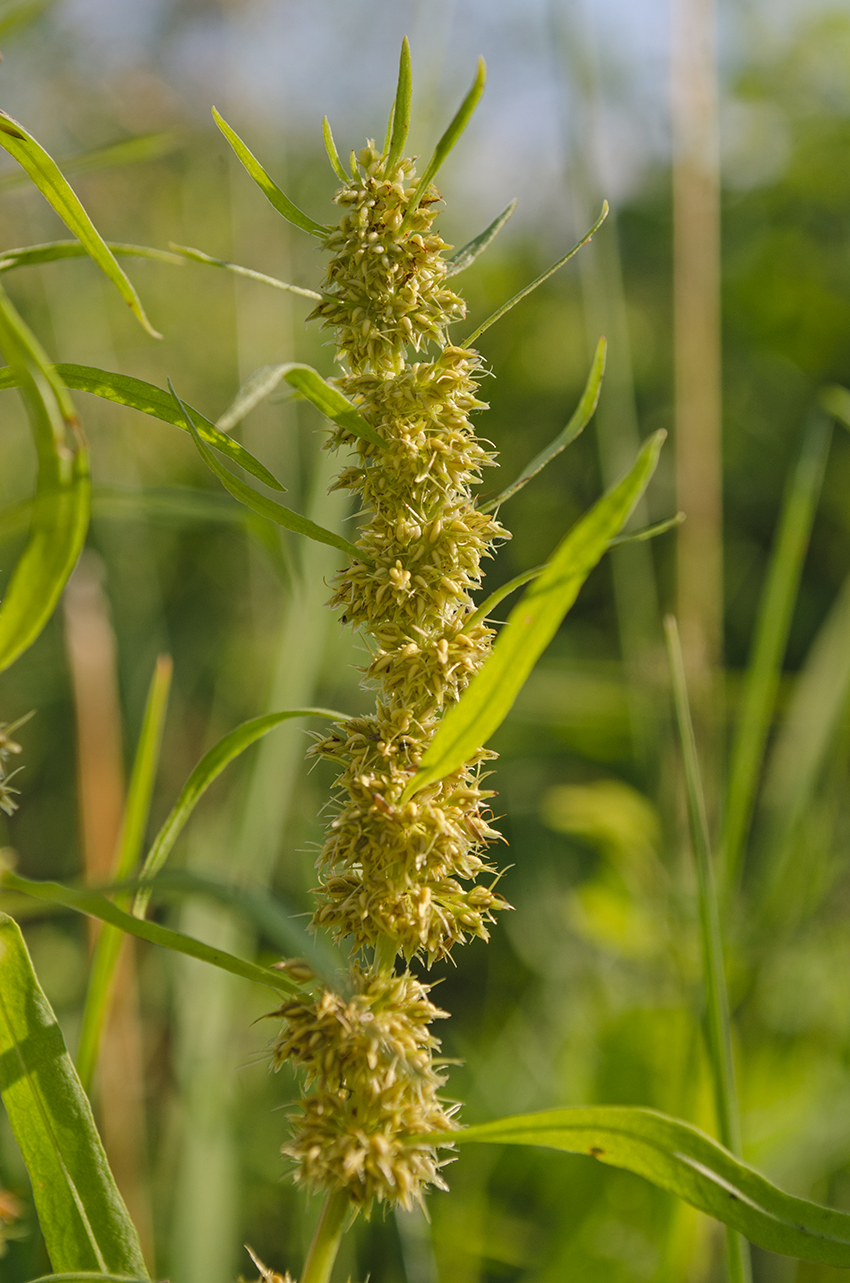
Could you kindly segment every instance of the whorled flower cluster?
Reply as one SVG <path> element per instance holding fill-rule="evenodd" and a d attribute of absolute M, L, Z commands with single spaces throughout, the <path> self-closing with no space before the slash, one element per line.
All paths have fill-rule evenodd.
<path fill-rule="evenodd" d="M 384 442 L 383 448 L 336 428 L 329 445 L 354 449 L 358 461 L 344 469 L 335 485 L 356 493 L 368 515 L 356 545 L 363 553 L 338 576 L 332 604 L 368 639 L 372 653 L 365 682 L 377 691 L 375 714 L 341 723 L 311 751 L 339 766 L 338 801 L 319 861 L 321 876 L 314 925 L 352 942 L 354 951 L 372 964 L 354 963 L 350 999 L 329 991 L 285 1004 L 275 1063 L 289 1060 L 305 1069 L 308 1087 L 287 1153 L 296 1161 L 298 1177 L 312 1188 L 345 1189 L 358 1207 L 386 1199 L 409 1207 L 427 1184 L 441 1184 L 435 1150 L 415 1137 L 452 1130 L 452 1113 L 438 1098 L 445 1079 L 432 1062 L 439 1044 L 428 1029 L 439 1013 L 411 973 L 395 975 L 393 958 L 437 960 L 471 936 L 486 938 L 495 911 L 508 907 L 495 890 L 496 872 L 486 858 L 486 846 L 499 836 L 491 827 L 481 767 L 492 754 L 482 749 L 461 769 L 402 803 L 402 793 L 430 743 L 444 709 L 458 699 L 489 653 L 494 632 L 475 618 L 470 594 L 481 582 L 481 561 L 508 532 L 475 505 L 470 489 L 493 458 L 475 436 L 469 415 L 486 407 L 477 397 L 480 360 L 476 352 L 448 344 L 447 326 L 464 315 L 464 303 L 447 285 L 446 244 L 432 228 L 440 193 L 430 186 L 414 211 L 415 165 L 407 158 L 386 174 L 383 159 L 371 143 L 360 152 L 353 179 L 335 195 L 344 216 L 325 244 L 334 254 L 315 316 L 334 331 L 344 373 L 337 383 Z M 432 360 L 407 361 L 431 343 L 437 350 Z"/>

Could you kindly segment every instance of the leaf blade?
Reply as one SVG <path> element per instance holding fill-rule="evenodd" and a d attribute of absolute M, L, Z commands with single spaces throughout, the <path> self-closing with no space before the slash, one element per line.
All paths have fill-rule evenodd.
<path fill-rule="evenodd" d="M 602 556 L 609 542 L 629 517 L 654 472 L 665 433 L 660 430 L 645 443 L 629 475 L 607 492 L 570 530 L 512 612 L 489 657 L 458 702 L 444 716 L 417 772 L 404 789 L 401 802 L 409 800 L 418 789 L 438 781 L 472 757 L 504 720 L 536 660 L 548 644 L 577 595 L 585 579 Z"/>
<path fill-rule="evenodd" d="M 148 333 L 155 338 L 161 337 L 150 324 L 135 289 L 96 229 L 81 203 L 54 160 L 28 131 L 4 111 L 0 110 L 0 144 L 22 167 L 72 233 L 76 236 L 96 263 L 117 288 L 119 293 Z"/>
<path fill-rule="evenodd" d="M 112 1178 L 89 1105 L 70 1060 L 55 1017 L 39 985 L 17 924 L 4 914 L 0 916 L 0 1039 L 0 1094 L 30 1176 L 39 1219 L 52 1266 L 57 1271 L 91 1270 L 148 1278 L 137 1235 Z"/>
<path fill-rule="evenodd" d="M 485 251 L 516 210 L 519 201 L 515 198 L 483 231 L 460 249 L 447 260 L 446 278 L 450 277 L 466 269 L 479 255 Z"/>
<path fill-rule="evenodd" d="M 219 259 L 195 248 L 170 242 L 176 256 L 203 264 L 215 266 L 275 288 L 314 300 L 321 300 L 322 295 L 315 291 L 289 284 L 269 275 L 226 260 Z"/>
<path fill-rule="evenodd" d="M 402 158 L 409 131 L 411 111 L 412 75 L 409 40 L 405 34 L 402 43 L 399 64 L 398 82 L 391 115 L 392 123 L 390 143 L 384 170 L 385 174 L 391 174 Z"/>

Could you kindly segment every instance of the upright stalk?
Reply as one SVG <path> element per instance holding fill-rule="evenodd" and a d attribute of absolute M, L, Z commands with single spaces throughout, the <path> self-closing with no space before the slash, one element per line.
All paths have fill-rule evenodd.
<path fill-rule="evenodd" d="M 328 1192 L 304 1268 L 301 1283 L 328 1283 L 341 1240 L 349 1207 L 349 1199 L 344 1189 Z"/>
<path fill-rule="evenodd" d="M 722 1143 L 736 1156 L 741 1155 L 741 1132 L 736 1091 L 729 1008 L 724 965 L 719 911 L 701 775 L 690 711 L 682 650 L 675 617 L 666 616 L 665 628 L 676 718 L 682 747 L 689 820 L 697 877 L 706 1007 L 706 1024 L 718 1127 Z M 751 1276 L 749 1252 L 746 1240 L 733 1230 L 726 1229 L 730 1283 L 749 1283 Z"/>

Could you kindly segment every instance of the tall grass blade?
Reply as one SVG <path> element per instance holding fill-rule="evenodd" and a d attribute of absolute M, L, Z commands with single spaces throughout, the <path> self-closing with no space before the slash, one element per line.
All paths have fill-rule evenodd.
<path fill-rule="evenodd" d="M 227 470 L 203 443 L 187 410 L 186 417 L 197 448 L 203 460 L 219 479 L 231 495 L 261 516 L 289 530 L 338 549 L 350 557 L 363 559 L 363 554 L 350 542 L 333 532 L 319 526 L 300 514 L 257 493 Z"/>
<path fill-rule="evenodd" d="M 392 110 L 392 127 L 389 148 L 384 169 L 385 174 L 391 174 L 403 156 L 409 131 L 411 110 L 412 80 L 411 58 L 408 38 L 404 35 L 401 48 L 397 88 Z"/>
<path fill-rule="evenodd" d="M 64 175 L 82 173 L 98 172 L 107 169 L 158 159 L 171 153 L 181 146 L 181 139 L 173 131 L 162 131 L 138 136 L 57 161 L 57 166 Z M 0 177 L 0 192 L 24 186 L 26 179 L 21 175 L 13 174 Z"/>
<path fill-rule="evenodd" d="M 337 151 L 328 117 L 326 114 L 323 118 L 323 139 L 327 155 L 332 168 L 337 176 L 347 186 L 350 180 L 343 167 Z"/>
<path fill-rule="evenodd" d="M 706 1022 L 718 1127 L 723 1145 L 738 1157 L 742 1153 L 729 1010 L 718 905 L 703 789 L 686 685 L 684 662 L 677 625 L 674 616 L 667 616 L 664 622 L 675 712 L 682 750 L 689 821 L 697 878 L 706 1009 Z M 731 1283 L 749 1283 L 751 1272 L 748 1249 L 735 1232 L 730 1229 L 727 1244 Z"/>
<path fill-rule="evenodd" d="M 38 456 L 38 475 L 34 508 L 28 541 L 12 575 L 0 611 L 0 672 L 7 668 L 36 640 L 50 617 L 82 549 L 89 523 L 91 486 L 88 455 L 73 403 L 56 377 L 44 351 L 0 287 L 0 343 L 21 390 Z"/>
<path fill-rule="evenodd" d="M 273 181 L 259 162 L 235 132 L 222 117 L 214 106 L 212 112 L 215 122 L 246 170 L 274 207 L 285 219 L 300 229 L 321 238 L 325 238 L 331 229 L 318 223 L 295 206 Z"/>
<path fill-rule="evenodd" d="M 207 254 L 195 248 L 180 245 L 170 242 L 175 254 L 196 262 L 221 268 L 280 290 L 314 300 L 321 300 L 321 294 L 309 289 L 292 285 L 264 273 Z"/>
<path fill-rule="evenodd" d="M 517 479 L 497 496 L 479 507 L 485 512 L 493 511 L 519 491 L 553 459 L 578 437 L 592 417 L 598 403 L 605 367 L 607 348 L 606 340 L 603 335 L 598 341 L 587 382 L 577 407 L 564 429 L 526 467 Z"/>
<path fill-rule="evenodd" d="M 552 639 L 591 570 L 602 557 L 610 541 L 624 525 L 654 474 L 665 433 L 659 430 L 644 444 L 630 473 L 599 500 L 570 530 L 536 579 L 513 610 L 489 657 L 460 699 L 446 714 L 423 758 L 419 771 L 408 783 L 401 798 L 404 802 L 420 789 L 443 778 L 475 755 L 505 719 L 535 662 Z"/>
<path fill-rule="evenodd" d="M 170 656 L 160 656 L 157 661 L 149 691 L 128 791 L 120 838 L 111 880 L 119 882 L 129 877 L 141 856 L 158 765 L 173 666 Z M 85 1091 L 89 1090 L 97 1060 L 102 1033 L 109 1005 L 113 980 L 124 933 L 106 924 L 99 934 L 92 958 L 76 1056 L 77 1070 Z M 128 903 L 119 901 L 121 907 L 129 907 Z"/>
<path fill-rule="evenodd" d="M 264 715 L 244 723 L 228 734 L 206 753 L 190 775 L 169 815 L 162 826 L 145 859 L 141 874 L 142 879 L 150 880 L 158 873 L 199 800 L 228 764 L 254 743 L 283 722 L 298 717 L 320 716 L 335 720 L 345 720 L 345 714 L 321 708 L 303 708 Z M 139 890 L 132 910 L 137 917 L 144 917 L 150 897 L 150 891 Z"/>
<path fill-rule="evenodd" d="M 428 1139 L 440 1145 L 479 1143 L 536 1145 L 589 1156 L 605 1164 L 632 1171 L 726 1224 L 766 1250 L 803 1260 L 847 1268 L 850 1264 L 850 1215 L 785 1193 L 697 1128 L 653 1110 L 639 1107 L 606 1106 L 558 1109 L 485 1123 Z"/>
<path fill-rule="evenodd" d="M 575 256 L 582 247 L 588 243 L 607 217 L 609 210 L 608 202 L 604 200 L 599 217 L 583 237 L 560 259 L 521 290 L 498 309 L 464 340 L 461 346 L 469 347 L 488 329 L 524 298 L 531 293 Z"/>
<path fill-rule="evenodd" d="M 825 415 L 817 414 L 806 428 L 797 467 L 789 478 L 767 579 L 761 601 L 731 761 L 723 837 L 721 845 L 720 885 L 723 894 L 732 894 L 738 883 L 744 850 L 752 818 L 765 747 L 776 704 L 776 697 L 793 613 L 830 446 L 831 426 Z"/>
<path fill-rule="evenodd" d="M 112 253 L 94 226 L 78 198 L 63 176 L 55 162 L 36 140 L 21 125 L 5 112 L 0 111 L 0 144 L 22 167 L 42 193 L 68 228 L 84 246 L 89 254 L 115 286 L 142 325 L 153 338 L 162 337 L 150 325 L 134 287 L 121 269 Z"/>
<path fill-rule="evenodd" d="M 1 870 L 0 886 L 66 908 L 111 925 L 148 942 L 197 959 L 237 976 L 286 992 L 294 992 L 298 987 L 283 974 L 247 961 L 181 933 L 125 912 L 103 896 L 94 891 L 69 887 L 50 881 L 30 880 L 9 870 Z"/>
<path fill-rule="evenodd" d="M 485 230 L 450 257 L 447 261 L 446 277 L 452 276 L 466 269 L 482 253 L 486 250 L 513 214 L 519 202 L 515 198 L 510 203 Z"/>
<path fill-rule="evenodd" d="M 95 367 L 60 363 L 51 368 L 62 385 L 77 391 L 82 391 L 139 411 L 188 432 L 189 428 L 183 415 L 168 392 L 156 386 L 134 377 L 101 370 Z M 196 410 L 192 409 L 193 422 L 201 439 L 268 486 L 282 492 L 286 489 L 249 451 L 229 437 Z M 0 391 L 21 385 L 13 367 L 2 367 L 0 371 Z"/>
<path fill-rule="evenodd" d="M 58 1271 L 92 1270 L 148 1278 L 137 1235 L 113 1180 L 87 1099 L 68 1056 L 56 1018 L 38 983 L 19 928 L 13 920 L 2 913 L 0 923 L 0 1093 L 13 1132 L 31 1179 L 34 1200 L 51 1265 Z"/>
<path fill-rule="evenodd" d="M 475 109 L 484 89 L 486 78 L 486 66 L 483 58 L 479 58 L 475 77 L 471 87 L 452 121 L 439 141 L 418 183 L 399 230 L 400 235 L 404 232 L 433 179 L 462 135 Z"/>
<path fill-rule="evenodd" d="M 36 265 L 73 258 L 88 257 L 88 251 L 78 240 L 59 240 L 0 252 L 0 273 L 19 267 Z M 116 257 L 125 256 L 146 258 L 183 267 L 186 260 L 178 254 L 163 250 L 120 242 L 106 241 L 106 245 Z"/>

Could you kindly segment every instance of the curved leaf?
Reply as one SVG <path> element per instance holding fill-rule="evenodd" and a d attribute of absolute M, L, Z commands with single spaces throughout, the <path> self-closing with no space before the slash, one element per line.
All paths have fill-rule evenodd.
<path fill-rule="evenodd" d="M 281 973 L 244 960 L 189 936 L 127 913 L 97 892 L 69 887 L 50 881 L 36 881 L 25 878 L 9 870 L 2 870 L 0 874 L 0 886 L 74 911 L 115 926 L 128 933 L 146 941 L 205 962 L 229 973 L 286 992 L 294 992 L 298 986 Z"/>
<path fill-rule="evenodd" d="M 479 507 L 482 512 L 489 512 L 497 508 L 520 490 L 554 458 L 578 437 L 594 414 L 599 398 L 606 363 L 607 343 L 603 335 L 598 341 L 587 382 L 577 407 L 567 424 L 551 443 L 535 456 L 513 483 L 493 499 Z"/>
<path fill-rule="evenodd" d="M 230 145 L 245 169 L 261 189 L 275 209 L 292 224 L 313 235 L 324 239 L 331 229 L 318 223 L 296 207 L 274 182 L 259 162 L 235 132 L 222 117 L 214 106 L 211 111 L 218 127 Z"/>
<path fill-rule="evenodd" d="M 650 1109 L 608 1106 L 560 1109 L 508 1118 L 429 1138 L 435 1144 L 487 1143 L 536 1145 L 589 1156 L 609 1165 L 632 1171 L 740 1232 L 754 1243 L 770 1251 L 818 1263 L 850 1268 L 850 1215 L 787 1194 L 693 1126 Z"/>
<path fill-rule="evenodd" d="M 53 1268 L 60 1271 L 93 1270 L 147 1279 L 147 1272 L 134 1228 L 112 1177 L 88 1102 L 73 1068 L 53 1012 L 38 983 L 20 931 L 14 920 L 0 913 L 0 1095 L 30 1177 L 42 1233 Z"/>
<path fill-rule="evenodd" d="M 180 245 L 170 242 L 177 256 L 204 264 L 215 266 L 271 286 L 275 288 L 315 300 L 321 300 L 322 296 L 318 292 L 289 284 L 267 274 L 224 260 L 209 255 L 195 248 Z"/>
<path fill-rule="evenodd" d="M 665 433 L 661 431 L 654 434 L 643 447 L 629 475 L 605 494 L 572 528 L 512 612 L 489 657 L 460 699 L 446 714 L 422 760 L 420 769 L 407 785 L 401 797 L 404 802 L 425 785 L 436 782 L 468 761 L 501 725 L 535 663 L 556 632 L 587 577 L 632 512 L 654 472 Z"/>
<path fill-rule="evenodd" d="M 335 387 L 323 378 L 314 368 L 302 363 L 289 363 L 280 367 L 282 378 L 339 427 L 381 448 L 386 448 L 386 442 L 359 413 L 351 402 Z"/>
<path fill-rule="evenodd" d="M 139 411 L 185 431 L 189 430 L 184 418 L 169 393 L 157 386 L 131 376 L 119 374 L 83 365 L 60 363 L 51 368 L 64 385 L 74 390 L 82 391 Z M 196 410 L 192 409 L 199 436 L 210 445 L 268 486 L 284 493 L 285 488 L 253 455 L 237 442 L 229 437 Z M 0 368 L 0 391 L 20 385 L 15 373 L 10 367 Z"/>
<path fill-rule="evenodd" d="M 141 876 L 145 880 L 153 878 L 162 866 L 199 800 L 225 767 L 246 749 L 281 723 L 296 717 L 317 716 L 337 721 L 347 720 L 345 714 L 321 708 L 305 708 L 268 714 L 247 721 L 226 735 L 206 753 L 190 775 L 169 815 L 162 826 L 144 861 Z M 140 889 L 132 909 L 135 915 L 143 917 L 150 898 L 150 891 Z"/>
<path fill-rule="evenodd" d="M 485 230 L 450 257 L 447 261 L 446 277 L 452 276 L 467 268 L 482 253 L 486 250 L 495 237 L 510 218 L 517 208 L 518 202 L 515 198 L 510 203 Z"/>
<path fill-rule="evenodd" d="M 73 404 L 54 374 L 42 348 L 13 307 L 4 291 L 0 288 L 0 345 L 9 360 L 24 401 L 38 455 L 38 476 L 34 508 L 28 540 L 10 580 L 0 610 L 0 672 L 6 669 L 35 641 L 49 619 L 82 549 L 89 522 L 91 484 L 88 457 Z"/>
<path fill-rule="evenodd" d="M 384 169 L 385 174 L 390 174 L 397 166 L 403 155 L 409 131 L 411 108 L 412 78 L 410 50 L 408 39 L 404 35 L 401 48 L 397 88 L 392 110 L 392 126 L 389 149 Z"/>
<path fill-rule="evenodd" d="M 350 180 L 343 167 L 337 151 L 328 117 L 326 114 L 323 118 L 323 140 L 328 158 L 335 173 L 346 186 Z"/>
<path fill-rule="evenodd" d="M 17 267 L 35 265 L 72 258 L 87 257 L 89 252 L 78 240 L 59 240 L 0 252 L 0 273 Z M 108 248 L 117 256 L 143 257 L 179 266 L 185 266 L 185 260 L 179 254 L 153 248 L 118 242 L 106 242 Z"/>
<path fill-rule="evenodd" d="M 112 282 L 147 332 L 157 338 L 161 337 L 149 323 L 135 289 L 120 267 L 106 243 L 97 231 L 78 198 L 55 162 L 39 143 L 12 117 L 0 109 L 0 144 L 22 167 L 52 206 L 58 215 Z"/>

